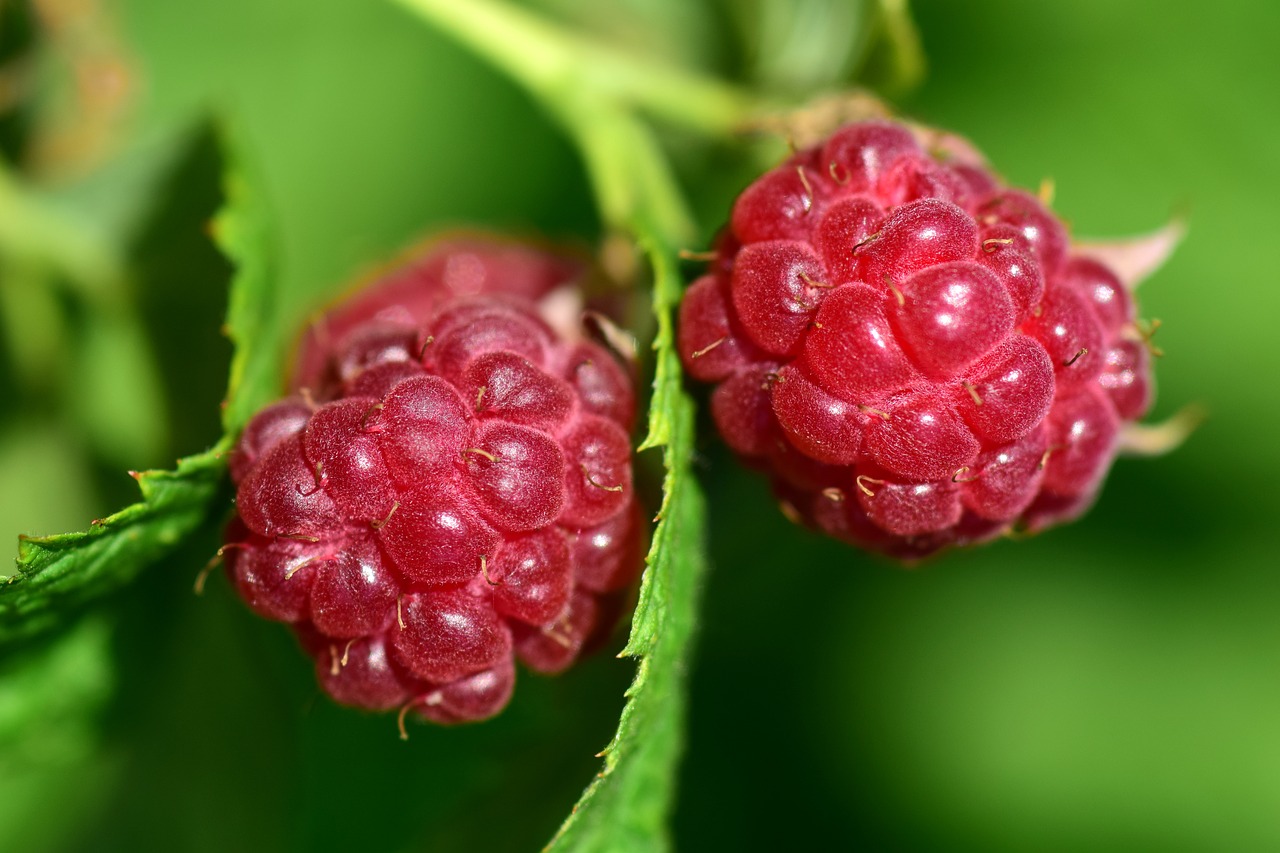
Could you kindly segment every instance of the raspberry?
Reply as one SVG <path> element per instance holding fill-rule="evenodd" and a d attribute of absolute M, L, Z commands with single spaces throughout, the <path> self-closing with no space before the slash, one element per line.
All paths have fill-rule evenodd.
<path fill-rule="evenodd" d="M 344 360 L 368 355 L 378 337 L 390 342 L 392 348 L 364 365 L 415 361 L 423 346 L 426 327 L 445 303 L 458 298 L 497 293 L 517 300 L 540 300 L 558 287 L 581 278 L 582 265 L 572 258 L 528 244 L 484 234 L 469 234 L 444 238 L 416 248 L 389 267 L 358 283 L 355 292 L 345 299 L 339 309 L 327 312 L 306 331 L 298 347 L 292 386 L 309 389 L 317 395 L 336 395 Z M 335 349 L 339 342 L 349 345 L 340 359 Z M 354 346 L 357 337 L 366 340 L 365 346 Z"/>
<path fill-rule="evenodd" d="M 314 661 L 320 685 L 336 702 L 371 710 L 404 709 L 432 722 L 455 723 L 483 719 L 500 712 L 513 692 L 515 658 L 537 672 L 559 672 L 609 630 L 642 563 L 646 525 L 631 484 L 629 431 L 636 412 L 629 374 L 610 354 L 578 334 L 556 331 L 546 297 L 582 272 L 575 263 L 544 251 L 485 237 L 438 243 L 318 320 L 301 342 L 293 395 L 262 410 L 247 426 L 230 461 L 239 513 L 227 528 L 226 568 L 238 593 L 260 616 L 289 623 Z"/>
<path fill-rule="evenodd" d="M 845 126 L 817 147 L 799 152 L 742 191 L 709 271 L 690 286 L 681 310 L 678 346 L 690 376 L 717 386 L 711 398 L 711 414 L 728 445 L 749 464 L 769 474 L 788 514 L 839 538 L 907 560 L 996 536 L 1016 526 L 1033 531 L 1078 516 L 1091 504 L 1117 450 L 1120 427 L 1144 415 L 1153 395 L 1150 364 L 1130 294 L 1107 265 L 1073 252 L 1064 225 L 1033 195 L 1003 186 L 964 140 L 884 120 Z"/>

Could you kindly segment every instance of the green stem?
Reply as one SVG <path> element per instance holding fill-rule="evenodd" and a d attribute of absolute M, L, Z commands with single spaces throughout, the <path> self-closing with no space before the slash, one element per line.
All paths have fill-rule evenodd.
<path fill-rule="evenodd" d="M 521 83 L 553 114 L 580 148 L 604 223 L 642 239 L 651 255 L 670 254 L 696 238 L 696 227 L 653 131 L 632 111 L 636 106 L 711 135 L 730 135 L 756 109 L 749 97 L 726 84 L 603 48 L 524 11 L 490 0 L 395 0 L 466 45 Z M 655 294 L 666 304 L 673 304 L 679 294 Z"/>
<path fill-rule="evenodd" d="M 589 101 L 633 104 L 665 120 L 713 136 L 727 136 L 763 106 L 748 94 L 728 84 L 704 76 L 629 55 L 625 51 L 600 46 L 525 11 L 491 0 L 394 0 L 486 58 L 541 97 L 547 105 L 564 101 L 567 95 L 590 94 Z"/>
<path fill-rule="evenodd" d="M 579 113 L 571 108 L 564 110 L 567 124 L 582 153 L 603 220 L 611 227 L 623 230 L 635 237 L 650 233 L 660 238 L 665 245 L 661 248 L 673 252 L 683 243 L 693 239 L 696 229 L 679 188 L 656 139 L 643 123 L 624 110 L 597 106 Z"/>

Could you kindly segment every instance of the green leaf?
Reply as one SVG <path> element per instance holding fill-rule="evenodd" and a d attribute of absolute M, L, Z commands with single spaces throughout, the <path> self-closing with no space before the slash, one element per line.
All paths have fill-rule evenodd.
<path fill-rule="evenodd" d="M 152 471 L 133 473 L 144 499 L 94 523 L 89 530 L 42 537 L 19 537 L 18 573 L 0 585 L 0 644 L 43 631 L 59 623 L 69 611 L 131 580 L 144 566 L 167 553 L 203 521 L 224 477 L 225 465 L 221 458 L 230 445 L 225 441 L 210 451 L 180 460 L 174 471 Z"/>
<path fill-rule="evenodd" d="M 231 131 L 224 129 L 223 146 L 226 162 L 224 185 L 227 202 L 213 224 L 217 244 L 237 268 L 230 286 L 226 331 L 234 346 L 222 424 L 229 438 L 236 436 L 257 410 L 280 395 L 280 347 L 281 333 L 275 313 L 275 238 L 272 219 L 261 190 L 262 184 L 254 164 L 247 159 L 244 144 L 233 138 Z"/>
<path fill-rule="evenodd" d="M 237 145 L 227 134 L 223 138 L 226 204 L 214 225 L 219 245 L 238 268 L 231 284 L 226 329 L 235 346 L 223 416 L 224 436 L 211 450 L 181 459 L 174 470 L 134 472 L 143 500 L 94 523 L 89 530 L 43 537 L 22 537 L 19 542 L 18 573 L 0 583 L 0 644 L 37 633 L 59 623 L 68 612 L 128 582 L 148 564 L 168 553 L 208 517 L 225 479 L 226 456 L 237 433 L 254 411 L 277 394 L 278 350 L 271 311 L 272 243 L 269 219 L 258 186 Z"/>
<path fill-rule="evenodd" d="M 63 185 L 59 184 L 42 189 L 40 196 L 50 210 L 58 212 L 62 219 L 74 224 L 78 230 L 92 235 L 101 243 L 123 247 L 154 206 L 154 200 L 176 167 L 193 147 L 193 133 L 204 128 L 184 127 L 182 131 L 126 141 L 124 149 L 84 178 Z"/>
<path fill-rule="evenodd" d="M 694 405 L 682 388 L 681 369 L 671 336 L 671 312 L 681 288 L 674 252 L 650 234 L 646 242 L 655 271 L 655 309 L 660 327 L 655 343 L 657 365 L 649 433 L 642 447 L 664 447 L 664 495 L 625 655 L 639 659 L 638 671 L 629 690 L 617 732 L 604 752 L 604 767 L 579 800 L 547 849 L 558 851 L 648 851 L 669 846 L 667 822 L 675 794 L 675 776 L 683 745 L 686 687 L 703 576 L 706 570 L 704 498 L 690 468 L 693 451 Z"/>

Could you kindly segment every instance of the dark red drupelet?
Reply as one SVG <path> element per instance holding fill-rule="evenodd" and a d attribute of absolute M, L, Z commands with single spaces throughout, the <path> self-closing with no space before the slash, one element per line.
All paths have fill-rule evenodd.
<path fill-rule="evenodd" d="M 1131 295 L 1101 262 L 1073 254 L 1065 227 L 1034 195 L 1003 187 L 966 144 L 885 120 L 845 126 L 821 145 L 798 153 L 748 186 L 738 199 L 710 270 L 688 289 L 681 311 L 678 345 L 686 368 L 693 378 L 715 384 L 711 412 L 726 443 L 747 462 L 769 474 L 785 508 L 808 524 L 844 540 L 910 561 L 946 547 L 990 539 L 1016 526 L 1033 531 L 1078 516 L 1091 504 L 1116 452 L 1119 429 L 1149 409 L 1153 387 L 1147 349 L 1136 326 Z"/>
<path fill-rule="evenodd" d="M 231 461 L 239 514 L 227 530 L 226 568 L 239 594 L 257 614 L 291 624 L 315 663 L 320 684 L 337 702 L 371 710 L 404 708 L 440 724 L 474 721 L 496 715 L 512 696 L 516 658 L 537 672 L 560 672 L 611 629 L 643 560 L 647 526 L 632 489 L 630 430 L 636 413 L 630 374 L 612 355 L 551 314 L 557 290 L 582 275 L 576 263 L 544 250 L 497 239 L 473 237 L 436 244 L 322 318 L 303 338 L 292 396 L 264 409 L 247 426 Z"/>

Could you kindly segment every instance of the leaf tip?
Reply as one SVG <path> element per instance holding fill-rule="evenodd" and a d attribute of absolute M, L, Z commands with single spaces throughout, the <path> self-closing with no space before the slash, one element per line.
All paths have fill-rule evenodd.
<path fill-rule="evenodd" d="M 665 430 L 660 432 L 655 430 L 651 430 L 637 447 L 635 451 L 640 452 L 666 446 L 668 443 L 668 438 Z"/>

